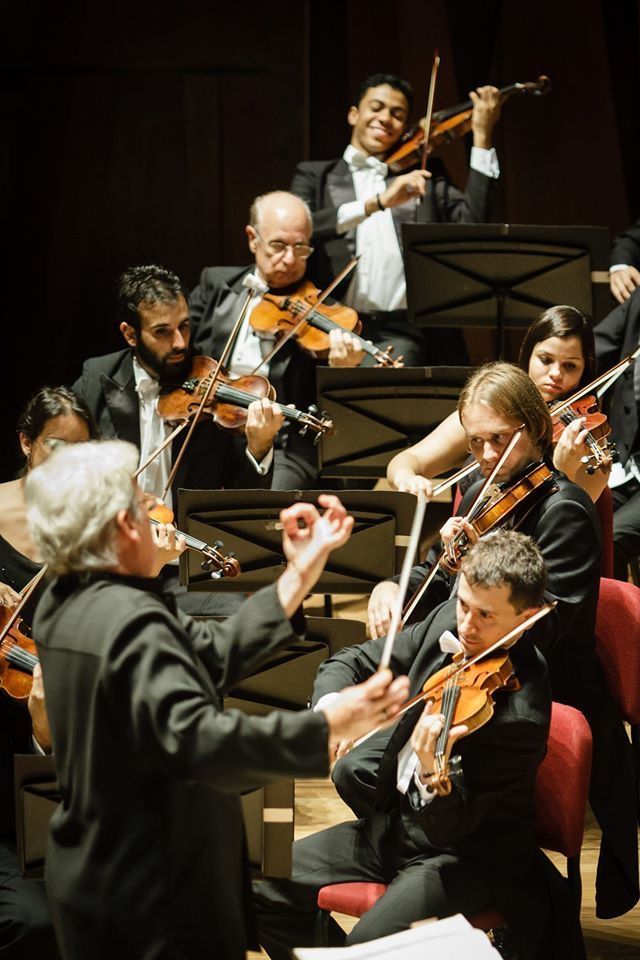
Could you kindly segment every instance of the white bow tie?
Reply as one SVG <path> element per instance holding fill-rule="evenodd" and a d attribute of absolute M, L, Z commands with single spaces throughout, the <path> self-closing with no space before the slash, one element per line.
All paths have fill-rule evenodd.
<path fill-rule="evenodd" d="M 360 152 L 355 152 L 351 159 L 351 166 L 357 169 L 362 169 L 368 167 L 372 169 L 384 179 L 387 176 L 388 168 L 387 164 L 373 156 L 367 156 Z"/>
<path fill-rule="evenodd" d="M 462 646 L 459 641 L 450 631 L 445 630 L 439 639 L 440 650 L 444 653 L 450 653 L 454 654 L 462 652 Z"/>

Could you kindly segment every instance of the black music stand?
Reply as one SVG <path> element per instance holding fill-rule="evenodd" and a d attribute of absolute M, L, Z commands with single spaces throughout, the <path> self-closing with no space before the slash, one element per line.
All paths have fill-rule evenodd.
<path fill-rule="evenodd" d="M 402 230 L 409 318 L 418 327 L 490 327 L 496 331 L 498 357 L 504 357 L 506 329 L 527 328 L 542 310 L 556 304 L 570 304 L 599 320 L 610 308 L 608 292 L 608 258 L 610 241 L 608 228 L 596 226 L 554 226 L 498 224 L 403 224 Z"/>
<path fill-rule="evenodd" d="M 317 371 L 318 406 L 335 422 L 337 432 L 332 436 L 322 436 L 320 444 L 320 468 L 322 477 L 385 477 L 388 462 L 399 452 L 421 439 L 456 409 L 459 392 L 473 370 L 467 367 L 425 367 L 390 369 L 319 367 Z"/>
<path fill-rule="evenodd" d="M 318 491 L 218 490 L 179 490 L 178 528 L 210 544 L 221 539 L 226 553 L 233 550 L 243 570 L 239 577 L 214 580 L 201 569 L 200 556 L 193 551 L 186 551 L 180 559 L 181 582 L 196 591 L 233 591 L 252 592 L 274 581 L 282 571 L 285 563 L 282 551 L 282 532 L 272 528 L 282 509 L 295 501 L 317 503 Z M 320 594 L 369 593 L 379 581 L 393 576 L 400 567 L 408 542 L 416 498 L 406 493 L 349 490 L 340 492 L 341 499 L 355 519 L 354 530 L 348 542 L 331 555 L 313 593 Z"/>

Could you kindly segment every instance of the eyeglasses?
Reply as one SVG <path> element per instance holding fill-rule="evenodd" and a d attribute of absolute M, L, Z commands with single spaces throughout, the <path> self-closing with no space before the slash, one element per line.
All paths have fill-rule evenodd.
<path fill-rule="evenodd" d="M 256 229 L 256 236 L 264 245 L 270 255 L 274 257 L 284 255 L 287 249 L 291 249 L 295 258 L 304 260 L 308 259 L 314 251 L 314 247 L 304 243 L 288 244 L 280 240 L 273 240 L 265 241 Z"/>
<path fill-rule="evenodd" d="M 151 513 L 158 504 L 158 499 L 154 494 L 143 492 L 141 496 L 137 501 L 139 505 L 145 513 Z"/>
<path fill-rule="evenodd" d="M 72 442 L 61 438 L 51 437 L 38 437 L 37 442 L 49 452 L 53 452 L 56 449 L 67 445 Z"/>

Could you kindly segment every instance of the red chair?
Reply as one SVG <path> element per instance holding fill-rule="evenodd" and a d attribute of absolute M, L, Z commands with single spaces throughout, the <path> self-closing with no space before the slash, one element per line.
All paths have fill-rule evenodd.
<path fill-rule="evenodd" d="M 609 689 L 625 720 L 633 726 L 640 723 L 640 589 L 633 584 L 612 579 L 601 579 L 596 622 L 596 652 L 602 666 Z"/>
<path fill-rule="evenodd" d="M 553 703 L 547 753 L 538 771 L 535 792 L 535 826 L 538 843 L 543 848 L 563 854 L 567 859 L 567 878 L 579 913 L 581 897 L 580 857 L 591 768 L 592 741 L 590 728 L 582 713 L 566 705 Z M 359 918 L 384 894 L 387 888 L 385 884 L 371 882 L 349 882 L 328 885 L 319 889 L 317 903 L 319 914 L 316 933 L 318 945 L 326 945 L 328 941 L 328 924 L 330 912 L 336 912 Z M 504 925 L 504 918 L 498 909 L 489 909 L 469 918 L 470 924 L 487 931 Z"/>

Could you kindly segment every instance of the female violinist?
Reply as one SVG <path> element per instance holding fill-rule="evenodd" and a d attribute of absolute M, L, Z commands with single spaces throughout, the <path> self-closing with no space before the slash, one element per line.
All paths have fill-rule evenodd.
<path fill-rule="evenodd" d="M 595 359 L 593 333 L 590 325 L 582 313 L 573 306 L 559 305 L 548 309 L 531 325 L 523 341 L 519 359 L 520 368 L 527 371 L 546 403 L 554 404 L 593 379 Z M 387 477 L 394 489 L 415 493 L 422 491 L 430 498 L 433 487 L 427 478 L 439 475 L 462 464 L 469 452 L 466 435 L 457 413 L 453 413 L 424 439 L 392 459 L 387 470 Z M 594 502 L 607 484 L 610 460 L 604 455 L 602 467 L 588 473 L 594 456 L 586 441 L 587 433 L 584 417 L 578 416 L 561 431 L 554 448 L 553 465 L 588 492 Z"/>
<path fill-rule="evenodd" d="M 23 880 L 17 863 L 13 798 L 13 753 L 33 753 L 32 736 L 41 749 L 49 751 L 51 746 L 40 667 L 35 663 L 31 691 L 28 702 L 12 699 L 0 686 L 0 870 L 7 895 L 0 897 L 0 952 L 18 950 L 22 956 L 57 957 L 44 892 L 38 883 Z M 20 593 L 41 569 L 40 559 L 28 531 L 24 495 L 25 478 L 29 471 L 39 465 L 58 447 L 64 444 L 85 441 L 96 435 L 91 415 L 84 404 L 68 388 L 47 388 L 39 391 L 27 404 L 18 421 L 18 435 L 24 463 L 17 479 L 0 484 L 0 627 L 6 623 L 20 597 Z M 43 586 L 42 580 L 21 612 L 18 630 L 21 635 L 28 634 L 36 602 Z"/>

